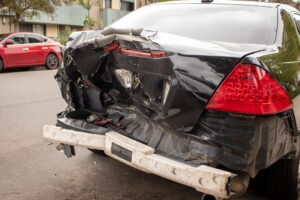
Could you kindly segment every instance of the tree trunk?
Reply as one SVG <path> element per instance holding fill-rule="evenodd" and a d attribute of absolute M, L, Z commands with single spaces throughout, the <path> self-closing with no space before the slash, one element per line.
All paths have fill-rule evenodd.
<path fill-rule="evenodd" d="M 12 27 L 11 20 L 12 16 L 11 18 L 11 12 L 9 8 L 9 32 L 12 32 Z"/>
<path fill-rule="evenodd" d="M 19 26 L 20 14 L 16 14 L 15 18 L 14 27 L 14 32 L 19 32 Z"/>

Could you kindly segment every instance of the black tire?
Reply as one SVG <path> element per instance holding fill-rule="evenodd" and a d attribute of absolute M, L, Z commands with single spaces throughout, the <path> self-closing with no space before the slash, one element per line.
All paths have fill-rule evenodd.
<path fill-rule="evenodd" d="M 267 190 L 267 195 L 273 199 L 284 200 L 297 200 L 297 191 L 298 175 L 299 163 L 299 159 L 284 159 L 278 161 L 269 168 L 265 170 L 265 174 Z"/>
<path fill-rule="evenodd" d="M 93 149 L 88 148 L 88 150 L 89 150 L 94 153 L 99 155 L 106 156 L 108 156 L 103 152 L 105 151 Z"/>
<path fill-rule="evenodd" d="M 0 72 L 3 72 L 4 70 L 4 64 L 2 59 L 0 57 Z"/>
<path fill-rule="evenodd" d="M 50 55 L 49 53 L 46 59 L 46 68 L 49 69 L 54 69 L 58 68 L 59 64 L 59 62 L 58 58 L 55 54 L 51 53 Z"/>

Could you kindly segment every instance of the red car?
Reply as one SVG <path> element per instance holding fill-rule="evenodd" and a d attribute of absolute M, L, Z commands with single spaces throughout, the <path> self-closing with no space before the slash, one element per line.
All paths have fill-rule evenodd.
<path fill-rule="evenodd" d="M 7 68 L 14 67 L 37 66 L 41 65 L 45 65 L 49 69 L 53 69 L 58 67 L 61 60 L 61 44 L 39 34 L 27 32 L 17 32 L 19 33 L 0 34 L 0 72 Z"/>

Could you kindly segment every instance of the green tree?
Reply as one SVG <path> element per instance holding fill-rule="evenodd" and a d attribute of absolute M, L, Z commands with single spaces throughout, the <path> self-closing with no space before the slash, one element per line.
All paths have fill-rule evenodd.
<path fill-rule="evenodd" d="M 59 38 L 59 42 L 64 45 L 68 42 L 69 36 L 71 33 L 76 31 L 76 29 L 71 29 L 71 27 L 67 26 L 66 25 L 65 30 L 61 31 Z"/>
<path fill-rule="evenodd" d="M 99 8 L 101 12 L 102 8 L 102 2 L 103 1 L 99 0 L 99 2 L 91 3 L 91 1 L 89 0 L 78 0 L 78 4 L 84 7 L 88 12 L 88 14 L 84 20 L 84 25 L 89 27 L 89 29 L 94 29 L 92 28 L 96 25 L 95 24 L 99 23 L 102 25 L 99 27 L 103 27 L 103 21 L 101 19 L 97 20 L 95 20 L 91 17 L 90 12 L 93 4 L 97 4 L 98 3 L 100 8 Z"/>
<path fill-rule="evenodd" d="M 268 2 L 277 3 L 287 4 L 294 7 L 298 9 L 300 9 L 300 2 L 293 0 L 271 0 Z"/>
<path fill-rule="evenodd" d="M 21 17 L 29 17 L 38 16 L 40 10 L 40 12 L 44 12 L 48 14 L 52 14 L 55 10 L 55 6 L 60 6 L 62 1 L 58 0 L 0 0 L 0 5 L 2 9 L 6 9 L 8 12 L 13 13 L 15 15 L 13 20 L 14 24 L 14 30 L 18 32 L 18 25 L 20 21 Z"/>

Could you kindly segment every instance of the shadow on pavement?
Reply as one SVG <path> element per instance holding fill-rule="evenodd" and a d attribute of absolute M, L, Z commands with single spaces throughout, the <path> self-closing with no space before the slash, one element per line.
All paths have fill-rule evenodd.
<path fill-rule="evenodd" d="M 80 177 L 80 181 L 65 181 L 67 182 L 62 189 L 67 193 L 67 199 L 74 200 L 86 199 L 97 200 L 104 200 L 108 199 L 115 200 L 141 200 L 139 199 L 148 200 L 197 200 L 201 199 L 202 194 L 191 188 L 168 180 L 152 174 L 148 174 L 135 169 L 104 155 L 98 155 L 92 153 L 84 159 L 85 166 L 89 166 L 88 168 L 82 169 L 83 174 Z M 236 200 L 268 200 L 261 192 L 255 188 L 251 186 L 246 194 L 242 197 Z M 80 182 L 80 184 L 76 184 L 76 182 Z"/>
<path fill-rule="evenodd" d="M 16 72 L 31 71 L 39 71 L 48 70 L 43 66 L 38 66 L 34 67 L 20 67 L 8 68 L 6 69 L 2 72 L 0 73 L 9 73 Z"/>

